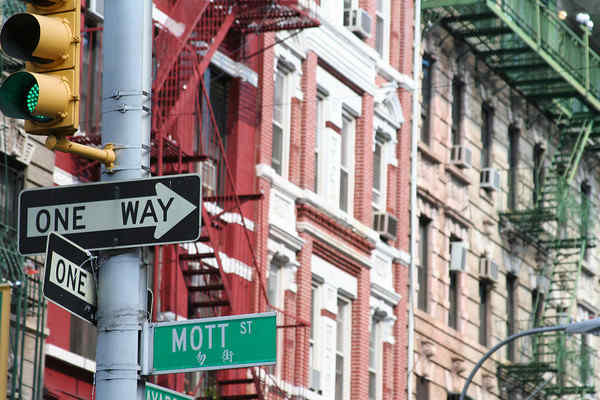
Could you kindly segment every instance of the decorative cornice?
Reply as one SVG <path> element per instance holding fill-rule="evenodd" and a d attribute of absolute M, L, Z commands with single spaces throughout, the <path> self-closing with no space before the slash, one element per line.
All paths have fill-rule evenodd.
<path fill-rule="evenodd" d="M 309 220 L 326 229 L 337 236 L 344 239 L 348 243 L 364 253 L 368 254 L 375 249 L 375 245 L 367 237 L 360 234 L 354 229 L 347 225 L 344 226 L 334 219 L 319 211 L 310 205 L 304 202 L 298 202 L 296 206 L 297 217 L 299 221 L 304 218 Z"/>
<path fill-rule="evenodd" d="M 371 282 L 371 295 L 377 298 L 381 299 L 392 306 L 396 306 L 402 298 L 401 295 L 386 288 L 376 283 Z"/>
<path fill-rule="evenodd" d="M 269 224 L 269 235 L 273 238 L 278 240 L 284 243 L 289 247 L 296 251 L 300 251 L 303 246 L 305 241 L 296 235 L 290 233 L 273 224 Z"/>

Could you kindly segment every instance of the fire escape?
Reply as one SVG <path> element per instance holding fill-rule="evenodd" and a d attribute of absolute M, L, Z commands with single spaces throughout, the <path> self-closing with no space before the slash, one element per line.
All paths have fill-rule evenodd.
<path fill-rule="evenodd" d="M 587 249 L 594 246 L 590 231 L 590 202 L 578 194 L 573 181 L 581 161 L 600 150 L 600 126 L 596 122 L 600 115 L 600 57 L 590 46 L 590 30 L 584 27 L 570 26 L 561 19 L 552 1 L 528 0 L 423 0 L 424 20 L 441 26 L 460 42 L 466 43 L 480 61 L 484 63 L 508 85 L 527 99 L 529 106 L 544 114 L 557 126 L 558 137 L 550 138 L 548 148 L 555 148 L 548 170 L 540 167 L 534 180 L 537 187 L 531 203 L 524 207 L 500 213 L 501 229 L 506 235 L 535 248 L 543 260 L 537 272 L 547 288 L 539 291 L 536 307 L 526 328 L 572 322 L 576 314 L 578 281 Z M 537 336 L 523 346 L 525 351 L 515 362 L 499 365 L 497 371 L 501 388 L 505 393 L 524 392 L 527 398 L 581 398 L 596 392 L 592 362 L 595 357 L 590 348 L 577 337 L 567 337 L 563 332 Z"/>
<path fill-rule="evenodd" d="M 176 297 L 177 293 L 164 285 L 166 265 L 178 266 L 184 278 L 188 293 L 188 318 L 250 313 L 275 309 L 268 304 L 263 276 L 264 267 L 259 266 L 256 250 L 255 228 L 248 215 L 256 221 L 254 212 L 261 195 L 239 192 L 233 170 L 223 127 L 217 120 L 209 94 L 210 82 L 205 81 L 205 73 L 215 52 L 219 50 L 233 59 L 243 62 L 252 55 L 244 54 L 245 35 L 286 30 L 298 30 L 320 25 L 314 13 L 302 4 L 302 0 L 214 0 L 208 1 L 179 0 L 162 2 L 157 6 L 168 16 L 155 31 L 154 52 L 157 67 L 153 86 L 152 171 L 154 175 L 164 175 L 197 172 L 203 175 L 202 234 L 200 240 L 193 244 L 164 246 L 155 250 L 154 283 L 158 298 Z M 212 393 L 223 399 L 241 399 L 264 398 L 274 382 L 267 382 L 267 375 L 264 370 L 251 368 L 223 371 L 211 375 L 215 386 Z M 278 309 L 280 324 L 287 326 L 302 326 L 302 322 Z M 170 272 L 177 282 L 178 271 Z"/>

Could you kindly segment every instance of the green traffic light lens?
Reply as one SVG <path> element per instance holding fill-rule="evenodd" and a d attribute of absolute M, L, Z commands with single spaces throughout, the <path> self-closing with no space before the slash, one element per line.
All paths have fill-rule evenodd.
<path fill-rule="evenodd" d="M 34 121 L 41 122 L 46 122 L 51 120 L 51 118 L 46 116 L 38 115 L 34 115 L 34 113 L 38 104 L 39 96 L 39 85 L 35 82 L 28 91 L 26 95 L 25 107 L 30 116 Z"/>

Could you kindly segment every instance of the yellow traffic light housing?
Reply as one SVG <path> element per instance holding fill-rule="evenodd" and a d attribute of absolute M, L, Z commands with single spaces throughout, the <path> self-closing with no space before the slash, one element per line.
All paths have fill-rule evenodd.
<path fill-rule="evenodd" d="M 65 136 L 73 134 L 79 128 L 79 94 L 80 38 L 81 11 L 80 0 L 28 0 L 28 10 L 36 13 L 22 13 L 14 15 L 6 21 L 0 34 L 0 43 L 7 54 L 26 62 L 26 70 L 13 74 L 6 79 L 0 88 L 0 109 L 7 116 L 26 120 L 25 130 L 31 134 Z"/>

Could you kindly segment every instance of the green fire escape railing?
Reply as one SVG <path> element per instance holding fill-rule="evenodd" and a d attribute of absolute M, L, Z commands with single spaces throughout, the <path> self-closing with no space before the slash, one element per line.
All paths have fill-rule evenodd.
<path fill-rule="evenodd" d="M 466 44 L 477 58 L 539 111 L 555 122 L 558 132 L 557 144 L 548 169 L 541 164 L 536 174 L 535 200 L 524 209 L 513 209 L 500 214 L 500 222 L 505 231 L 536 247 L 546 258 L 538 273 L 547 288 L 540 288 L 537 302 L 528 327 L 559 324 L 572 320 L 576 314 L 578 281 L 587 250 L 595 245 L 589 235 L 592 218 L 589 200 L 576 195 L 573 182 L 584 154 L 600 151 L 600 56 L 590 48 L 590 30 L 586 27 L 572 28 L 559 18 L 551 0 L 423 0 L 423 16 L 426 27 L 441 26 L 459 42 Z M 583 397 L 595 391 L 593 365 L 595 354 L 587 345 L 560 333 L 540 335 L 527 342 L 521 359 L 498 367 L 498 377 L 504 390 L 520 390 L 533 398 Z"/>

